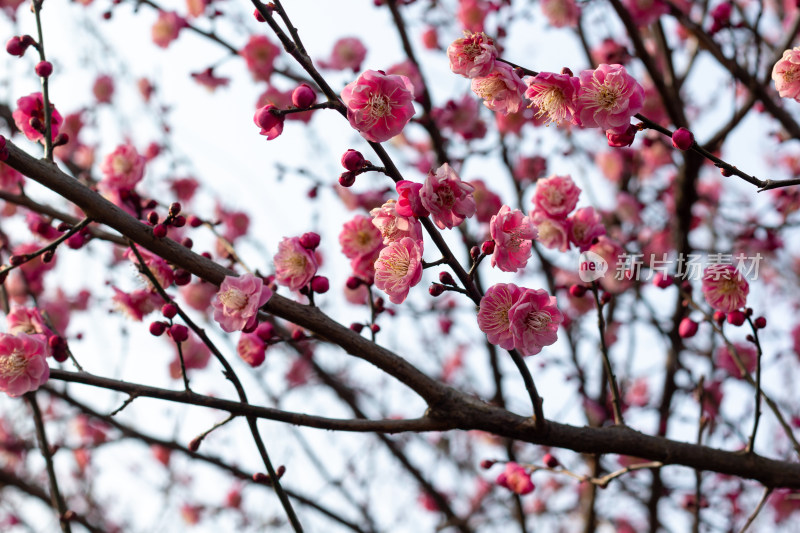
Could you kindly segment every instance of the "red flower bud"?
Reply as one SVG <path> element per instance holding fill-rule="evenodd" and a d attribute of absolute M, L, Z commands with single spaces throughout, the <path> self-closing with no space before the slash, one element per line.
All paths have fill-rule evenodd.
<path fill-rule="evenodd" d="M 302 235 L 299 239 L 300 245 L 309 250 L 315 250 L 319 246 L 321 238 L 319 234 L 315 232 L 307 232 Z"/>
<path fill-rule="evenodd" d="M 339 182 L 341 186 L 346 187 L 351 187 L 355 182 L 355 173 L 351 171 L 348 171 L 341 174 L 339 178 Z"/>
<path fill-rule="evenodd" d="M 341 159 L 341 163 L 344 168 L 349 171 L 355 171 L 363 167 L 365 160 L 362 154 L 357 151 L 352 149 L 348 149 L 343 155 Z"/>
<path fill-rule="evenodd" d="M 608 146 L 620 148 L 631 146 L 635 138 L 635 136 L 638 130 L 634 125 L 629 125 L 628 129 L 623 134 L 616 133 L 611 130 L 606 131 Z"/>
<path fill-rule="evenodd" d="M 313 89 L 306 84 L 301 84 L 292 92 L 292 102 L 295 107 L 302 109 L 306 109 L 315 103 L 317 96 Z"/>
<path fill-rule="evenodd" d="M 311 287 L 312 291 L 317 293 L 322 294 L 326 293 L 329 289 L 329 281 L 327 277 L 321 276 L 315 276 L 311 282 Z"/>
<path fill-rule="evenodd" d="M 439 279 L 442 284 L 448 285 L 455 286 L 456 284 L 452 276 L 449 272 L 444 271 L 439 273 Z"/>
<path fill-rule="evenodd" d="M 586 294 L 587 288 L 583 285 L 575 284 L 569 287 L 569 292 L 571 296 L 578 298 L 582 297 Z"/>
<path fill-rule="evenodd" d="M 741 311 L 738 310 L 727 313 L 727 322 L 735 326 L 741 326 L 745 322 L 746 318 L 745 314 Z"/>
<path fill-rule="evenodd" d="M 37 75 L 44 78 L 48 78 L 52 74 L 53 70 L 53 64 L 47 61 L 40 61 L 35 67 L 35 71 Z"/>
<path fill-rule="evenodd" d="M 762 329 L 766 327 L 767 323 L 767 322 L 766 318 L 762 316 L 755 319 L 754 324 L 757 329 Z"/>
<path fill-rule="evenodd" d="M 186 326 L 179 324 L 174 324 L 169 328 L 169 333 L 173 340 L 177 342 L 182 342 L 187 340 L 189 335 L 188 329 Z"/>
<path fill-rule="evenodd" d="M 160 336 L 165 332 L 167 324 L 161 321 L 155 321 L 150 324 L 149 329 L 150 333 L 155 336 Z"/>
<path fill-rule="evenodd" d="M 165 225 L 163 224 L 156 224 L 153 228 L 153 235 L 157 238 L 164 238 L 167 234 L 167 230 Z"/>
<path fill-rule="evenodd" d="M 445 290 L 445 286 L 441 284 L 435 283 L 433 283 L 429 288 L 429 292 L 431 296 L 436 297 L 440 296 Z"/>
<path fill-rule="evenodd" d="M 178 309 L 176 305 L 172 303 L 167 303 L 162 306 L 161 311 L 163 316 L 168 319 L 172 319 L 177 315 Z"/>
<path fill-rule="evenodd" d="M 679 325 L 679 330 L 678 330 L 680 338 L 691 338 L 697 333 L 698 329 L 698 323 L 687 317 L 682 319 Z"/>
<path fill-rule="evenodd" d="M 481 248 L 481 252 L 486 255 L 490 255 L 493 254 L 495 247 L 495 243 L 491 240 L 487 240 L 482 244 Z"/>
<path fill-rule="evenodd" d="M 676 130 L 672 135 L 672 143 L 674 147 L 680 150 L 684 151 L 690 149 L 694 142 L 694 137 L 692 133 L 685 128 L 681 127 Z"/>

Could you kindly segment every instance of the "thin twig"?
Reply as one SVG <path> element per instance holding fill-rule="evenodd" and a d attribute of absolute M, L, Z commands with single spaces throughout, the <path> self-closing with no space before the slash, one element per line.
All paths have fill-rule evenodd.
<path fill-rule="evenodd" d="M 740 533 L 745 533 L 750 526 L 753 522 L 763 507 L 767 500 L 769 496 L 773 490 L 771 487 L 765 487 L 763 494 L 756 507 L 747 520 L 743 527 L 740 531 Z"/>
<path fill-rule="evenodd" d="M 605 319 L 603 315 L 603 305 L 600 300 L 597 281 L 593 281 L 591 287 L 597 309 L 598 317 L 598 326 L 601 344 L 601 349 L 604 367 L 611 391 L 612 397 L 612 406 L 615 425 L 624 425 L 621 409 L 621 403 L 619 390 L 613 370 L 610 361 L 605 336 Z"/>

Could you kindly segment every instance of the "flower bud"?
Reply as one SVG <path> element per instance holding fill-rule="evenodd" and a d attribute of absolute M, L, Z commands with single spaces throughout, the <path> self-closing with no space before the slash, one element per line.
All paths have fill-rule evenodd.
<path fill-rule="evenodd" d="M 439 279 L 442 284 L 448 285 L 455 286 L 456 284 L 452 276 L 449 272 L 443 271 L 439 273 Z"/>
<path fill-rule="evenodd" d="M 150 324 L 149 329 L 150 333 L 155 336 L 160 336 L 165 332 L 167 324 L 161 321 L 155 321 Z"/>
<path fill-rule="evenodd" d="M 767 323 L 767 322 L 766 318 L 762 316 L 755 319 L 754 324 L 757 329 L 762 329 L 766 327 Z"/>
<path fill-rule="evenodd" d="M 312 88 L 306 84 L 301 84 L 292 92 L 292 102 L 294 106 L 300 109 L 306 109 L 315 103 L 317 97 L 316 94 Z"/>
<path fill-rule="evenodd" d="M 147 219 L 150 224 L 153 225 L 157 224 L 159 221 L 159 217 L 158 213 L 154 211 L 150 211 L 147 215 Z"/>
<path fill-rule="evenodd" d="M 680 150 L 685 151 L 691 148 L 694 142 L 694 137 L 692 133 L 685 128 L 681 127 L 676 130 L 672 135 L 672 143 L 674 147 Z"/>
<path fill-rule="evenodd" d="M 7 41 L 6 48 L 7 53 L 14 56 L 21 57 L 24 55 L 27 49 L 34 41 L 29 35 L 25 35 L 23 36 L 15 36 Z"/>
<path fill-rule="evenodd" d="M 344 168 L 349 171 L 355 171 L 363 167 L 365 160 L 362 154 L 357 151 L 352 149 L 348 149 L 343 155 L 341 159 L 341 163 Z"/>
<path fill-rule="evenodd" d="M 153 228 L 153 235 L 157 238 L 164 238 L 167 234 L 167 230 L 165 225 L 163 224 L 156 224 Z"/>
<path fill-rule="evenodd" d="M 440 296 L 445 290 L 445 286 L 441 284 L 435 283 L 433 283 L 429 288 L 429 292 L 431 296 L 436 297 Z"/>
<path fill-rule="evenodd" d="M 319 246 L 321 238 L 319 234 L 315 232 L 307 232 L 302 235 L 299 239 L 300 245 L 309 250 L 315 250 Z"/>
<path fill-rule="evenodd" d="M 174 202 L 170 205 L 169 209 L 168 214 L 173 217 L 174 217 L 178 216 L 182 209 L 182 205 L 178 202 Z"/>
<path fill-rule="evenodd" d="M 631 146 L 635 138 L 635 136 L 638 130 L 634 125 L 629 125 L 628 129 L 623 133 L 616 133 L 612 130 L 606 130 L 607 141 L 609 146 L 619 148 Z"/>
<path fill-rule="evenodd" d="M 189 335 L 188 327 L 180 324 L 175 324 L 170 327 L 169 332 L 170 335 L 174 341 L 179 343 L 187 340 Z"/>
<path fill-rule="evenodd" d="M 355 173 L 351 171 L 348 171 L 341 174 L 339 178 L 339 182 L 341 186 L 346 187 L 351 187 L 355 182 Z"/>
<path fill-rule="evenodd" d="M 162 306 L 161 311 L 163 316 L 168 319 L 172 319 L 177 315 L 178 309 L 176 305 L 172 303 L 167 303 Z"/>
<path fill-rule="evenodd" d="M 570 286 L 569 291 L 570 295 L 577 298 L 581 298 L 586 294 L 587 290 L 586 286 L 578 284 L 573 284 L 575 285 Z"/>
<path fill-rule="evenodd" d="M 735 326 L 741 326 L 745 322 L 746 318 L 745 314 L 742 311 L 737 310 L 727 313 L 727 322 Z"/>
<path fill-rule="evenodd" d="M 52 74 L 53 70 L 53 65 L 48 61 L 40 61 L 35 67 L 35 71 L 37 75 L 44 78 L 48 78 Z"/>
<path fill-rule="evenodd" d="M 678 331 L 681 338 L 690 338 L 696 335 L 698 328 L 698 323 L 687 317 L 684 317 L 680 323 Z"/>
<path fill-rule="evenodd" d="M 350 290 L 354 290 L 356 289 L 363 283 L 361 279 L 355 276 L 351 276 L 347 279 L 346 283 L 346 287 Z"/>
<path fill-rule="evenodd" d="M 329 281 L 327 277 L 323 276 L 315 276 L 311 281 L 311 287 L 312 291 L 319 294 L 323 294 L 329 291 Z"/>
<path fill-rule="evenodd" d="M 349 329 L 357 333 L 359 333 L 363 330 L 364 324 L 355 322 L 350 324 Z"/>
<path fill-rule="evenodd" d="M 485 255 L 489 255 L 493 254 L 495 248 L 495 244 L 493 240 L 487 240 L 482 244 L 481 248 L 481 252 Z"/>
<path fill-rule="evenodd" d="M 547 467 L 551 468 L 555 468 L 559 466 L 560 462 L 553 455 L 549 453 L 548 453 L 543 457 L 543 461 Z"/>

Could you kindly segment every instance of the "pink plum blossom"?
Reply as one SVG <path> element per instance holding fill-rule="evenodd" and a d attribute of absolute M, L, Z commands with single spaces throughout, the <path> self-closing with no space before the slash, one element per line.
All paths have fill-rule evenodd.
<path fill-rule="evenodd" d="M 421 244 L 423 238 L 422 227 L 419 221 L 414 216 L 408 217 L 399 215 L 395 208 L 397 203 L 394 199 L 389 199 L 379 208 L 372 209 L 370 213 L 373 225 L 380 230 L 383 237 L 383 244 L 387 245 L 404 237 L 409 237 Z"/>
<path fill-rule="evenodd" d="M 559 176 L 555 175 L 544 179 L 541 179 L 536 182 L 536 187 L 532 201 L 537 210 L 541 210 L 550 217 L 563 219 L 567 217 L 577 204 L 581 190 L 575 184 L 570 176 Z"/>
<path fill-rule="evenodd" d="M 567 27 L 576 27 L 578 23 L 580 15 L 580 9 L 574 0 L 541 0 L 541 6 L 542 12 L 547 18 L 551 26 L 558 28 Z"/>
<path fill-rule="evenodd" d="M 451 228 L 460 225 L 465 219 L 474 215 L 476 211 L 476 205 L 472 193 L 475 187 L 462 181 L 448 163 L 445 163 L 434 172 L 430 171 L 420 192 L 421 203 L 430 213 L 435 223 L 440 229 Z"/>
<path fill-rule="evenodd" d="M 129 144 L 119 146 L 111 153 L 105 157 L 100 167 L 103 177 L 101 182 L 107 189 L 125 190 L 130 191 L 143 179 L 146 159 L 137 152 L 136 148 Z"/>
<path fill-rule="evenodd" d="M 368 51 L 358 37 L 344 37 L 335 42 L 329 59 L 319 61 L 319 65 L 324 69 L 343 70 L 350 69 L 354 72 L 359 71 Z"/>
<path fill-rule="evenodd" d="M 398 194 L 398 198 L 395 209 L 399 215 L 407 217 L 415 216 L 420 217 L 428 216 L 429 213 L 422 203 L 420 194 L 423 184 L 412 182 L 408 180 L 402 180 L 397 182 L 395 187 Z"/>
<path fill-rule="evenodd" d="M 24 184 L 25 180 L 24 176 L 19 172 L 11 167 L 1 162 L 0 163 L 0 190 L 16 194 L 19 190 L 20 186 Z"/>
<path fill-rule="evenodd" d="M 533 491 L 535 487 L 531 480 L 530 474 L 525 468 L 514 462 L 508 462 L 504 471 L 496 479 L 497 484 L 517 494 L 522 495 L 528 494 Z"/>
<path fill-rule="evenodd" d="M 544 346 L 552 345 L 557 339 L 557 329 L 564 319 L 556 304 L 556 298 L 550 295 L 544 290 L 526 289 L 509 311 L 509 316 L 514 343 L 514 347 L 524 356 L 538 354 Z"/>
<path fill-rule="evenodd" d="M 252 367 L 258 367 L 264 362 L 266 349 L 267 346 L 264 340 L 260 338 L 258 334 L 254 333 L 242 333 L 237 344 L 237 352 L 240 357 Z"/>
<path fill-rule="evenodd" d="M 135 321 L 142 321 L 144 317 L 158 308 L 163 300 L 156 294 L 148 290 L 135 290 L 128 293 L 122 291 L 115 287 L 112 287 L 115 293 L 112 300 L 116 308 Z"/>
<path fill-rule="evenodd" d="M 654 22 L 662 15 L 669 13 L 669 5 L 661 0 L 622 0 L 622 3 L 627 10 L 634 22 L 638 26 L 647 26 Z"/>
<path fill-rule="evenodd" d="M 280 53 L 280 48 L 263 35 L 252 35 L 240 53 L 245 60 L 247 67 L 251 74 L 254 80 L 269 82 L 272 73 L 274 69 L 274 61 Z"/>
<path fill-rule="evenodd" d="M 568 251 L 569 245 L 569 224 L 566 219 L 550 217 L 548 214 L 540 210 L 535 210 L 529 215 L 532 221 L 537 230 L 538 234 L 537 241 L 549 249 L 557 249 L 562 252 Z"/>
<path fill-rule="evenodd" d="M 414 114 L 413 100 L 414 90 L 410 80 L 404 75 L 386 75 L 379 71 L 366 70 L 357 79 L 346 86 L 340 95 L 347 108 L 347 117 L 351 125 L 355 129 L 366 139 L 373 142 L 383 142 L 399 134 Z"/>
<path fill-rule="evenodd" d="M 739 379 L 745 379 L 736 363 L 731 349 L 726 345 L 722 345 L 717 348 L 715 354 L 716 366 L 726 372 L 732 377 Z M 757 363 L 757 349 L 751 344 L 736 342 L 733 346 L 744 367 L 745 371 L 750 375 L 755 371 Z"/>
<path fill-rule="evenodd" d="M 463 38 L 456 39 L 447 49 L 451 72 L 467 78 L 474 78 L 486 76 L 493 70 L 498 52 L 492 39 L 482 32 L 476 33 L 465 32 Z"/>
<path fill-rule="evenodd" d="M 17 107 L 12 114 L 14 120 L 16 125 L 30 141 L 38 141 L 42 139 L 45 126 L 44 105 L 43 97 L 41 92 L 37 92 L 17 99 Z M 53 139 L 58 135 L 63 119 L 61 115 L 55 108 L 54 104 L 50 102 L 51 118 L 51 133 Z M 30 124 L 33 120 L 34 125 Z"/>
<path fill-rule="evenodd" d="M 624 133 L 630 124 L 631 117 L 639 112 L 642 108 L 644 100 L 644 89 L 634 78 L 627 73 L 625 67 L 618 65 L 601 64 L 594 70 L 583 70 L 580 75 L 580 90 L 577 98 L 579 123 L 585 127 L 598 127 L 604 130 L 612 130 L 616 133 Z"/>
<path fill-rule="evenodd" d="M 279 136 L 283 131 L 285 116 L 275 113 L 277 110 L 275 106 L 270 103 L 256 110 L 254 117 L 254 123 L 261 129 L 259 133 L 261 135 L 266 136 L 267 140 L 272 140 Z"/>
<path fill-rule="evenodd" d="M 24 333 L 32 335 L 35 334 L 41 334 L 48 337 L 54 333 L 51 330 L 46 324 L 39 308 L 31 308 L 14 305 L 10 310 L 6 318 L 9 333 L 14 334 Z"/>
<path fill-rule="evenodd" d="M 533 104 L 538 110 L 537 117 L 544 117 L 547 123 L 554 123 L 559 124 L 564 121 L 575 123 L 575 116 L 577 109 L 577 97 L 580 87 L 580 78 L 567 74 L 558 74 L 547 72 L 543 72 L 534 77 L 526 79 L 527 90 L 525 92 L 525 97 L 531 100 Z"/>
<path fill-rule="evenodd" d="M 490 233 L 495 245 L 491 261 L 492 266 L 496 267 L 505 272 L 516 272 L 525 266 L 531 254 L 532 240 L 536 238 L 537 231 L 529 217 L 516 209 L 512 211 L 509 206 L 503 205 L 497 214 L 490 219 Z"/>
<path fill-rule="evenodd" d="M 199 84 L 204 87 L 210 92 L 214 92 L 218 88 L 227 86 L 230 82 L 230 78 L 217 76 L 211 66 L 201 71 L 191 73 L 191 77 Z"/>
<path fill-rule="evenodd" d="M 569 235 L 570 241 L 582 251 L 586 250 L 592 245 L 594 240 L 607 232 L 599 214 L 593 207 L 584 207 L 576 211 L 568 218 L 569 226 Z"/>
<path fill-rule="evenodd" d="M 160 286 L 165 289 L 173 284 L 175 277 L 174 272 L 168 263 L 161 257 L 141 247 L 138 250 L 146 265 L 153 275 Z M 140 264 L 136 255 L 130 248 L 125 251 L 124 256 L 136 265 Z M 148 285 L 150 283 L 148 278 Z"/>
<path fill-rule="evenodd" d="M 316 273 L 318 266 L 317 258 L 313 252 L 302 246 L 298 237 L 285 238 L 279 244 L 278 251 L 274 257 L 274 261 L 276 272 L 276 280 L 278 284 L 283 285 L 294 291 L 298 290 L 307 285 Z"/>
<path fill-rule="evenodd" d="M 491 4 L 485 0 L 460 0 L 456 14 L 457 19 L 465 31 L 474 32 L 482 32 L 484 29 L 484 22 L 487 15 L 491 8 Z"/>
<path fill-rule="evenodd" d="M 458 100 L 449 100 L 441 107 L 437 107 L 432 110 L 432 117 L 440 128 L 449 129 L 460 136 L 465 140 L 469 140 L 482 138 L 486 135 L 487 129 L 487 125 L 480 117 L 480 105 L 477 100 L 469 94 L 465 94 Z"/>
<path fill-rule="evenodd" d="M 702 283 L 702 291 L 706 300 L 713 309 L 727 313 L 737 310 L 745 306 L 749 288 L 749 284 L 735 267 L 729 264 L 711 264 L 705 270 Z"/>
<path fill-rule="evenodd" d="M 352 219 L 344 224 L 339 236 L 339 241 L 342 252 L 347 258 L 352 259 L 371 254 L 376 250 L 381 248 L 383 237 L 381 231 L 374 225 L 370 219 L 362 215 L 357 215 Z"/>
<path fill-rule="evenodd" d="M 483 180 L 478 179 L 467 182 L 474 187 L 473 195 L 476 205 L 476 209 L 475 218 L 481 223 L 490 223 L 491 219 L 495 216 L 502 206 L 503 202 L 499 195 L 489 189 Z"/>
<path fill-rule="evenodd" d="M 775 83 L 775 87 L 779 94 L 783 98 L 792 98 L 800 103 L 800 46 L 789 50 L 785 50 L 781 59 L 774 66 L 772 72 L 772 79 Z"/>
<path fill-rule="evenodd" d="M 151 30 L 152 39 L 155 44 L 162 48 L 167 48 L 172 42 L 178 38 L 180 30 L 187 26 L 186 21 L 180 16 L 174 12 L 159 11 L 159 15 Z"/>
<path fill-rule="evenodd" d="M 92 91 L 98 103 L 110 103 L 114 92 L 114 81 L 112 77 L 108 75 L 101 75 L 95 80 Z"/>
<path fill-rule="evenodd" d="M 422 273 L 422 249 L 420 243 L 408 237 L 404 237 L 398 241 L 393 242 L 382 250 L 375 264 L 375 286 L 386 293 L 392 303 L 399 304 L 405 300 L 411 287 L 415 286 L 421 281 Z"/>
<path fill-rule="evenodd" d="M 17 335 L 0 333 L 0 390 L 12 397 L 18 397 L 28 392 L 36 390 L 49 379 L 50 371 L 46 361 L 46 343 L 40 336 L 21 333 Z"/>
<path fill-rule="evenodd" d="M 487 336 L 489 342 L 507 350 L 514 349 L 514 341 L 511 326 L 509 311 L 522 295 L 523 289 L 511 283 L 498 283 L 489 288 L 481 300 L 477 318 L 479 327 Z"/>
<path fill-rule="evenodd" d="M 238 276 L 226 276 L 223 281 L 212 305 L 214 309 L 213 317 L 226 332 L 240 331 L 254 326 L 257 320 L 258 309 L 264 305 L 273 294 L 271 289 L 263 283 L 263 279 L 249 273 Z"/>
<path fill-rule="evenodd" d="M 207 345 L 198 338 L 195 334 L 190 332 L 188 338 L 184 341 L 180 343 L 180 347 L 185 367 L 187 371 L 193 369 L 202 369 L 206 367 L 211 357 L 211 352 Z M 181 364 L 179 356 L 177 352 L 177 343 L 172 342 L 173 346 L 176 346 L 175 358 L 170 362 L 169 366 L 170 376 L 174 379 L 179 379 L 181 376 Z"/>
<path fill-rule="evenodd" d="M 218 203 L 215 207 L 215 216 L 223 226 L 222 236 L 227 240 L 232 243 L 249 232 L 250 221 L 249 216 L 245 212 L 237 210 L 231 210 L 224 207 Z"/>
<path fill-rule="evenodd" d="M 473 78 L 471 84 L 472 91 L 483 100 L 484 105 L 491 110 L 504 114 L 517 113 L 522 108 L 525 85 L 509 64 L 497 62 L 490 73 L 485 76 Z"/>

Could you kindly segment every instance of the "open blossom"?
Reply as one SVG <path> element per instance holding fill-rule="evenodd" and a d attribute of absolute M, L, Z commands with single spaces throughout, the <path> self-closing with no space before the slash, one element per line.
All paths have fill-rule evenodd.
<path fill-rule="evenodd" d="M 737 310 L 745 306 L 749 288 L 749 284 L 735 267 L 729 264 L 711 264 L 705 270 L 702 285 L 702 291 L 706 300 L 713 309 L 727 313 Z"/>
<path fill-rule="evenodd" d="M 422 227 L 419 221 L 414 216 L 408 217 L 399 215 L 395 208 L 397 203 L 394 199 L 390 199 L 380 207 L 372 209 L 370 213 L 373 225 L 380 230 L 383 237 L 383 243 L 387 245 L 404 237 L 409 237 L 416 241 L 421 242 L 423 238 Z"/>
<path fill-rule="evenodd" d="M 226 276 L 223 281 L 212 305 L 214 309 L 214 318 L 226 332 L 239 331 L 254 326 L 257 320 L 258 309 L 266 303 L 273 294 L 271 289 L 264 284 L 262 279 L 249 273 L 238 276 Z"/>
<path fill-rule="evenodd" d="M 17 108 L 12 114 L 14 120 L 16 125 L 25 135 L 30 141 L 37 141 L 44 138 L 43 133 L 45 127 L 44 104 L 43 96 L 41 92 L 37 92 L 17 99 Z M 57 136 L 61 125 L 63 121 L 61 114 L 57 111 L 51 101 L 50 105 L 51 115 L 51 133 L 53 138 Z M 30 124 L 33 120 L 34 125 Z"/>
<path fill-rule="evenodd" d="M 732 351 L 728 346 L 723 344 L 717 348 L 715 354 L 716 366 L 725 371 L 731 376 L 738 379 L 744 379 L 739 367 L 736 363 Z M 748 344 L 737 342 L 732 345 L 735 351 L 742 363 L 747 374 L 751 374 L 755 371 L 757 363 L 757 350 L 752 344 Z"/>
<path fill-rule="evenodd" d="M 398 198 L 395 209 L 399 215 L 407 217 L 415 216 L 418 217 L 428 216 L 428 210 L 423 206 L 420 195 L 423 184 L 412 182 L 408 180 L 402 180 L 397 182 L 395 187 L 398 194 Z"/>
<path fill-rule="evenodd" d="M 163 258 L 141 247 L 138 250 L 143 259 L 145 264 L 161 287 L 165 289 L 172 285 L 175 278 L 173 269 L 170 266 Z M 138 266 L 139 261 L 135 253 L 130 248 L 125 251 L 124 256 Z M 148 285 L 150 283 L 148 278 Z"/>
<path fill-rule="evenodd" d="M 278 251 L 274 258 L 276 273 L 276 282 L 295 291 L 307 285 L 316 273 L 318 266 L 317 259 L 313 252 L 302 246 L 298 237 L 284 238 L 279 244 Z"/>
<path fill-rule="evenodd" d="M 158 308 L 163 302 L 161 298 L 155 293 L 148 290 L 135 290 L 128 293 L 122 291 L 115 287 L 112 287 L 115 293 L 112 300 L 116 308 L 135 321 L 142 321 L 145 316 Z"/>
<path fill-rule="evenodd" d="M 459 4 L 456 15 L 459 22 L 465 30 L 473 32 L 483 32 L 485 19 L 491 8 L 491 4 L 485 0 L 459 0 Z"/>
<path fill-rule="evenodd" d="M 555 297 L 551 296 L 544 290 L 526 289 L 509 311 L 509 316 L 514 343 L 514 347 L 524 356 L 537 354 L 541 351 L 542 347 L 552 345 L 557 339 L 557 329 L 564 319 L 562 314 L 557 307 Z"/>
<path fill-rule="evenodd" d="M 512 211 L 509 206 L 503 205 L 497 214 L 490 219 L 490 231 L 495 247 L 491 261 L 492 265 L 505 272 L 516 272 L 525 266 L 531 254 L 532 240 L 536 238 L 537 231 L 529 217 L 516 209 Z"/>
<path fill-rule="evenodd" d="M 473 195 L 476 205 L 476 210 L 475 217 L 478 222 L 483 223 L 490 223 L 493 216 L 495 216 L 503 205 L 503 202 L 499 195 L 489 189 L 483 180 L 477 179 L 467 182 L 474 187 Z"/>
<path fill-rule="evenodd" d="M 565 219 L 577 204 L 581 190 L 575 184 L 570 176 L 559 176 L 555 175 L 544 179 L 541 179 L 536 182 L 536 187 L 532 201 L 537 210 L 541 210 L 551 217 Z"/>
<path fill-rule="evenodd" d="M 49 379 L 50 372 L 46 359 L 46 344 L 41 336 L 21 333 L 17 335 L 0 333 L 0 390 L 12 397 L 18 397 L 27 392 L 36 390 Z"/>
<path fill-rule="evenodd" d="M 585 207 L 578 210 L 568 218 L 569 226 L 569 235 L 570 241 L 582 251 L 586 250 L 592 245 L 593 241 L 606 233 L 606 230 L 600 216 L 593 207 Z"/>
<path fill-rule="evenodd" d="M 509 64 L 497 62 L 490 73 L 485 76 L 473 78 L 471 84 L 472 91 L 478 96 L 482 98 L 485 106 L 494 111 L 504 114 L 517 113 L 522 107 L 525 85 Z"/>
<path fill-rule="evenodd" d="M 580 9 L 574 0 L 541 0 L 541 6 L 542 12 L 547 18 L 551 26 L 558 28 L 567 27 L 576 27 L 578 23 L 580 15 Z"/>
<path fill-rule="evenodd" d="M 361 40 L 356 37 L 344 37 L 335 42 L 329 59 L 319 61 L 319 65 L 323 68 L 337 70 L 343 70 L 350 69 L 354 72 L 359 71 L 362 63 L 366 57 L 367 51 Z"/>
<path fill-rule="evenodd" d="M 92 90 L 95 97 L 98 103 L 110 103 L 114 92 L 114 81 L 112 77 L 108 75 L 100 75 L 95 81 Z"/>
<path fill-rule="evenodd" d="M 178 38 L 180 30 L 187 26 L 186 21 L 180 16 L 174 12 L 159 11 L 159 16 L 152 27 L 151 32 L 153 42 L 158 46 L 162 48 L 167 48 L 171 42 Z"/>
<path fill-rule="evenodd" d="M 460 225 L 465 219 L 474 215 L 476 211 L 476 205 L 472 193 L 475 187 L 462 181 L 448 163 L 445 163 L 434 172 L 430 171 L 420 192 L 420 197 L 423 205 L 430 213 L 435 223 L 440 229 L 451 228 Z"/>
<path fill-rule="evenodd" d="M 469 140 L 482 138 L 486 135 L 487 129 L 487 125 L 480 117 L 480 105 L 477 100 L 467 93 L 458 100 L 449 100 L 441 107 L 434 108 L 432 112 L 432 117 L 440 128 L 449 129 L 460 136 L 465 140 Z"/>
<path fill-rule="evenodd" d="M 568 251 L 569 245 L 569 224 L 566 219 L 550 217 L 548 214 L 540 210 L 534 210 L 530 215 L 532 221 L 538 232 L 537 242 L 549 249 L 556 249 L 562 252 Z"/>
<path fill-rule="evenodd" d="M 634 23 L 638 26 L 646 26 L 656 21 L 662 15 L 669 13 L 669 5 L 661 0 L 622 0 L 623 5 L 630 15 Z"/>
<path fill-rule="evenodd" d="M 46 324 L 39 308 L 30 308 L 16 305 L 11 308 L 6 318 L 9 333 L 14 334 L 24 333 L 32 335 L 39 334 L 49 337 L 53 333 Z"/>
<path fill-rule="evenodd" d="M 493 70 L 498 52 L 492 39 L 482 32 L 476 33 L 465 32 L 464 37 L 457 39 L 448 47 L 447 51 L 451 72 L 467 78 L 473 78 L 486 76 Z"/>
<path fill-rule="evenodd" d="M 782 98 L 793 98 L 800 103 L 800 46 L 796 48 L 784 51 L 782 57 L 774 66 L 772 72 L 772 78 L 775 83 L 776 90 Z"/>
<path fill-rule="evenodd" d="M 354 259 L 358 257 L 372 254 L 377 249 L 382 248 L 382 241 L 383 237 L 380 230 L 374 225 L 370 219 L 362 215 L 357 215 L 352 219 L 344 224 L 342 230 L 339 235 L 339 242 L 341 246 L 342 252 L 347 258 Z"/>
<path fill-rule="evenodd" d="M 129 144 L 119 146 L 111 153 L 105 157 L 100 167 L 103 177 L 101 181 L 105 187 L 120 190 L 132 190 L 136 185 L 143 178 L 146 160 L 145 157 L 137 152 L 136 148 Z"/>
<path fill-rule="evenodd" d="M 422 273 L 422 248 L 420 243 L 408 237 L 404 237 L 398 241 L 392 243 L 382 250 L 375 264 L 375 286 L 386 293 L 392 303 L 399 304 L 405 300 L 411 287 L 415 286 L 421 281 Z"/>
<path fill-rule="evenodd" d="M 517 494 L 524 495 L 533 491 L 535 487 L 531 480 L 530 474 L 525 468 L 514 462 L 508 462 L 504 471 L 496 479 L 497 484 L 508 489 Z"/>
<path fill-rule="evenodd" d="M 240 53 L 245 60 L 247 67 L 251 74 L 254 80 L 269 81 L 274 68 L 274 62 L 276 58 L 280 53 L 280 48 L 263 35 L 254 35 L 249 40 Z"/>
<path fill-rule="evenodd" d="M 575 123 L 577 97 L 580 87 L 580 82 L 578 78 L 569 74 L 558 74 L 547 72 L 543 72 L 534 77 L 526 79 L 527 90 L 525 92 L 525 97 L 531 100 L 533 105 L 538 109 L 536 117 L 544 117 L 547 123 L 554 123 L 559 124 L 565 121 Z"/>
<path fill-rule="evenodd" d="M 523 289 L 513 284 L 499 283 L 489 288 L 481 300 L 477 317 L 479 327 L 487 336 L 489 342 L 507 350 L 514 349 L 514 343 L 509 314 L 510 310 L 523 293 Z"/>
<path fill-rule="evenodd" d="M 256 333 L 242 333 L 237 344 L 237 352 L 240 357 L 252 367 L 258 367 L 264 362 L 266 349 L 267 346 L 264 340 L 259 337 Z"/>
<path fill-rule="evenodd" d="M 366 139 L 373 142 L 383 142 L 399 134 L 414 114 L 413 100 L 414 96 L 413 87 L 409 79 L 401 75 L 386 75 L 379 71 L 367 70 L 342 90 L 341 97 L 347 108 L 347 117 L 351 125 L 355 129 Z"/>
<path fill-rule="evenodd" d="M 583 70 L 580 75 L 580 90 L 578 96 L 578 117 L 580 124 L 586 127 L 598 127 L 604 130 L 612 130 L 616 133 L 625 133 L 629 127 L 631 117 L 641 110 L 644 102 L 644 89 L 633 77 L 629 75 L 624 67 L 620 65 L 601 64 L 594 70 Z"/>

